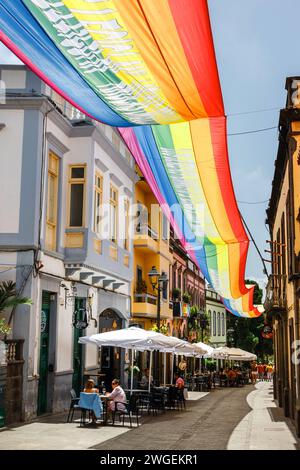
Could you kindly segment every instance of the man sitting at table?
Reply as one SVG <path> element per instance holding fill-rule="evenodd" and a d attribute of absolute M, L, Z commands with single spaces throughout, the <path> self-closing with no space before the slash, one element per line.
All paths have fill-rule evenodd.
<path fill-rule="evenodd" d="M 125 410 L 126 396 L 126 395 L 123 389 L 120 385 L 120 380 L 118 379 L 113 379 L 112 384 L 113 391 L 110 393 L 106 393 L 106 396 L 110 398 L 111 400 L 108 405 L 108 410 L 110 417 L 114 411 L 117 410 L 121 411 Z M 117 406 L 116 408 L 116 404 L 117 402 Z"/>

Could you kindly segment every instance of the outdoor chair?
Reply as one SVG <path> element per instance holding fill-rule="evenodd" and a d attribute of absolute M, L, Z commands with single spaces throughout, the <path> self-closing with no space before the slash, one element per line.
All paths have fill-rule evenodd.
<path fill-rule="evenodd" d="M 76 396 L 76 393 L 74 389 L 71 389 L 70 393 L 71 397 L 71 399 L 68 416 L 67 419 L 67 423 L 73 421 L 74 413 L 76 411 L 81 411 L 81 409 L 79 405 L 78 406 L 79 401 L 79 397 Z"/>
<path fill-rule="evenodd" d="M 165 390 L 160 388 L 153 388 L 151 391 L 149 399 L 149 405 L 148 412 L 149 414 L 152 410 L 153 415 L 158 413 L 156 412 L 161 411 L 165 412 Z"/>
<path fill-rule="evenodd" d="M 87 412 L 90 420 L 93 412 L 96 419 L 99 419 L 103 414 L 103 408 L 102 403 L 100 397 L 98 393 L 90 393 L 80 392 L 80 399 L 77 405 L 81 408 L 81 413 L 80 428 L 86 424 L 86 417 Z"/>
<path fill-rule="evenodd" d="M 213 384 L 215 389 L 217 385 L 218 386 L 220 387 L 221 385 L 220 377 L 219 375 L 215 375 L 213 379 Z"/>
<path fill-rule="evenodd" d="M 125 417 L 129 417 L 130 428 L 132 428 L 132 418 L 135 417 L 137 426 L 139 426 L 139 411 L 140 413 L 139 404 L 139 400 L 138 395 L 132 394 L 127 402 L 123 403 L 124 402 L 114 402 L 115 408 L 112 412 L 112 424 L 115 425 L 116 416 L 119 416 L 119 422 L 122 418 L 122 425 L 125 426 Z"/>
<path fill-rule="evenodd" d="M 197 390 L 202 392 L 203 390 L 207 390 L 207 381 L 205 377 L 203 376 L 199 376 L 201 377 L 197 377 L 197 382 L 196 380 L 197 386 Z"/>

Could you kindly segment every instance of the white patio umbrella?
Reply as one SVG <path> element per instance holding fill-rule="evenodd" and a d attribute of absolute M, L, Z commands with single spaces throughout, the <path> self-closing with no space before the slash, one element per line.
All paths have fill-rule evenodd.
<path fill-rule="evenodd" d="M 247 351 L 245 351 L 239 348 L 233 348 L 225 346 L 224 347 L 220 347 L 215 349 L 211 355 L 212 358 L 219 359 L 224 359 L 240 361 L 249 361 L 258 359 L 256 355 Z"/>
<path fill-rule="evenodd" d="M 101 333 L 79 338 L 79 343 L 84 344 L 94 344 L 99 347 L 104 346 L 118 347 L 141 351 L 152 351 L 156 350 L 164 352 L 183 354 L 191 352 L 200 353 L 204 350 L 187 342 L 174 337 L 168 336 L 152 331 L 153 330 L 148 331 L 141 328 L 133 327 Z M 132 354 L 131 369 L 131 391 L 133 388 L 133 356 Z M 150 356 L 150 365 L 152 368 L 152 353 Z M 149 389 L 150 387 L 151 369 L 150 367 L 149 382 Z"/>

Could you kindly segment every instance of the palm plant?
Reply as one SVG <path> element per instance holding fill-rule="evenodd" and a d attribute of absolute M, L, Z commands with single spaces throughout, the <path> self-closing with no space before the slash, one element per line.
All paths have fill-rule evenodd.
<path fill-rule="evenodd" d="M 12 281 L 4 281 L 0 283 L 0 313 L 4 311 L 5 309 L 10 308 L 14 308 L 21 304 L 25 304 L 29 305 L 32 304 L 32 300 L 26 297 L 19 296 L 16 290 L 16 283 Z M 0 333 L 7 334 L 10 330 L 9 325 L 1 318 L 0 327 Z"/>

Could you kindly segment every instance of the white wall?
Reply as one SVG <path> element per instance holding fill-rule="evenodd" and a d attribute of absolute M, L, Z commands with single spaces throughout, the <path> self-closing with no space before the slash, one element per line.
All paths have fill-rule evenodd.
<path fill-rule="evenodd" d="M 0 122 L 5 124 L 5 128 L 0 131 L 0 163 L 1 167 L 0 176 L 0 233 L 19 233 L 19 227 L 20 196 L 21 184 L 22 158 L 24 115 L 24 110 L 14 110 L 2 109 L 0 112 Z"/>

